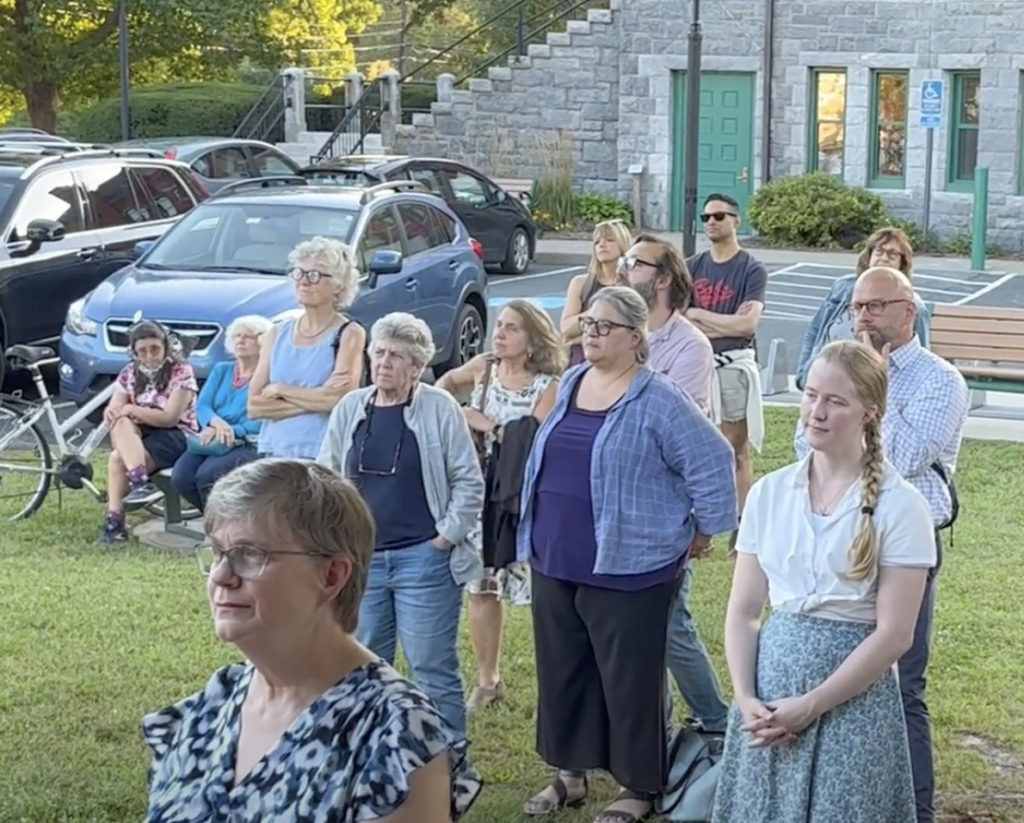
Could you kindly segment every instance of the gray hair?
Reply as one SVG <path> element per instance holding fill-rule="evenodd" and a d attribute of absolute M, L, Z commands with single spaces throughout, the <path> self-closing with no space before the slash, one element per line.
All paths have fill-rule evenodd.
<path fill-rule="evenodd" d="M 340 311 L 349 307 L 354 301 L 358 292 L 359 273 L 354 253 L 349 246 L 337 240 L 321 236 L 317 236 L 298 244 L 288 255 L 288 269 L 294 268 L 301 260 L 313 260 L 317 262 L 322 273 L 328 275 L 333 282 L 335 291 L 335 308 Z"/>
<path fill-rule="evenodd" d="M 225 331 L 224 346 L 228 354 L 234 356 L 236 352 L 233 340 L 233 336 L 240 331 L 245 331 L 259 338 L 274 324 L 268 319 L 259 315 L 245 315 L 237 318 L 230 323 Z"/>
<path fill-rule="evenodd" d="M 429 326 L 421 319 L 405 312 L 392 312 L 382 317 L 374 323 L 371 329 L 370 354 L 374 352 L 378 344 L 387 341 L 392 341 L 404 344 L 413 362 L 420 368 L 425 368 L 432 360 L 436 351 Z"/>
<path fill-rule="evenodd" d="M 375 543 L 375 525 L 368 507 L 353 484 L 328 468 L 310 461 L 285 458 L 264 458 L 242 465 L 220 478 L 214 486 L 204 511 L 204 525 L 208 534 L 225 524 L 240 524 L 255 531 L 266 532 L 313 556 L 347 557 L 352 563 L 351 577 L 333 603 L 335 617 L 345 631 L 351 633 L 356 630 L 359 608 Z"/>
<path fill-rule="evenodd" d="M 613 286 L 602 289 L 593 296 L 588 304 L 588 308 L 599 302 L 603 302 L 609 305 L 621 318 L 623 323 L 640 333 L 640 341 L 636 350 L 636 358 L 638 363 L 642 365 L 649 361 L 650 351 L 647 339 L 647 326 L 649 313 L 647 303 L 634 289 L 624 286 Z"/>

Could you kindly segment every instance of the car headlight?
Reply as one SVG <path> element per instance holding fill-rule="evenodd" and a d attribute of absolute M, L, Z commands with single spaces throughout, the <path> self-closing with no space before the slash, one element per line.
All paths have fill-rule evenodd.
<path fill-rule="evenodd" d="M 81 335 L 96 336 L 98 329 L 98 323 L 87 318 L 85 314 L 85 310 L 86 298 L 82 298 L 73 302 L 69 307 L 66 318 L 66 327 L 71 334 Z"/>

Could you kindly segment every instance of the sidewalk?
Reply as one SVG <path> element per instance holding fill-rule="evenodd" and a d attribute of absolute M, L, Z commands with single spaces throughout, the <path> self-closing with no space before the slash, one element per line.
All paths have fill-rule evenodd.
<path fill-rule="evenodd" d="M 587 239 L 570 239 L 548 235 L 537 240 L 536 264 L 561 266 L 586 265 L 590 257 L 592 245 Z M 849 266 L 852 272 L 858 254 L 848 251 L 824 251 L 758 248 L 751 248 L 751 252 L 764 263 L 788 265 L 798 262 L 834 266 Z M 941 269 L 949 271 L 971 271 L 970 258 L 915 256 L 914 265 L 916 269 Z M 1024 261 L 986 259 L 986 271 L 993 272 L 1024 274 Z M 682 233 L 655 232 L 661 237 L 682 248 Z M 702 233 L 697 238 L 697 251 L 703 251 L 709 246 L 706 239 Z"/>

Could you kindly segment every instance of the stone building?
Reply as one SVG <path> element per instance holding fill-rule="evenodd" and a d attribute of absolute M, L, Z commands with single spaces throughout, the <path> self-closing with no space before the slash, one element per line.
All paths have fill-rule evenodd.
<path fill-rule="evenodd" d="M 841 175 L 847 183 L 875 189 L 898 215 L 923 222 L 927 132 L 920 126 L 922 82 L 942 80 L 943 104 L 933 139 L 931 226 L 945 236 L 965 231 L 971 222 L 973 170 L 987 166 L 990 175 L 989 240 L 1014 251 L 1024 248 L 1024 0 L 706 0 L 702 3 L 703 51 L 699 192 L 727 191 L 743 205 L 764 181 L 817 169 Z M 629 202 L 635 187 L 632 169 L 643 168 L 639 179 L 644 224 L 657 230 L 681 228 L 688 0 L 610 0 L 610 9 L 589 11 L 587 21 L 574 21 L 520 58 L 445 96 L 410 126 L 399 126 L 393 148 L 401 152 L 449 155 L 501 176 L 532 177 L 571 170 L 576 188 L 604 192 Z"/>

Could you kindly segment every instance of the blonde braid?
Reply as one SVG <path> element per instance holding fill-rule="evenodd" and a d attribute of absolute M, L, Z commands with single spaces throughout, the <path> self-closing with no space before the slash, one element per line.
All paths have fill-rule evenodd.
<path fill-rule="evenodd" d="M 865 450 L 860 524 L 848 551 L 850 567 L 845 576 L 849 579 L 859 581 L 873 579 L 876 574 L 879 558 L 879 539 L 872 519 L 878 501 L 884 468 L 884 458 L 879 420 L 875 417 L 864 426 Z"/>

